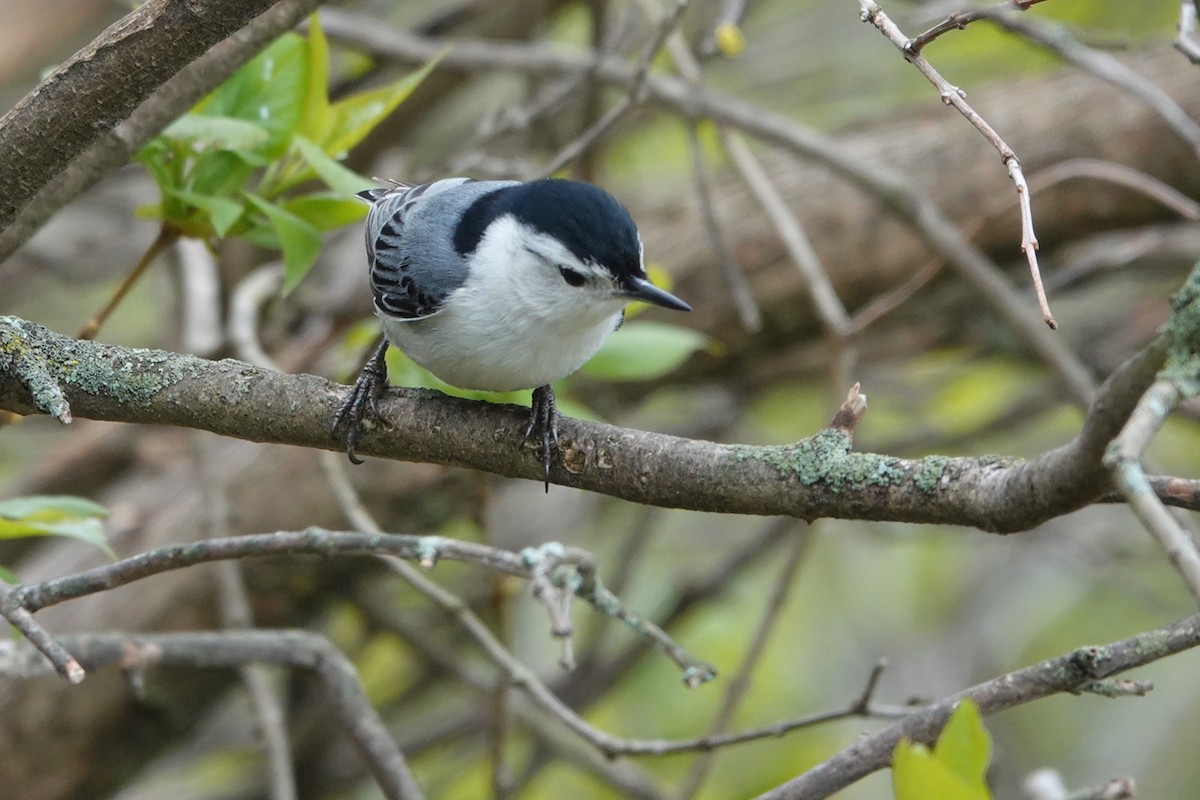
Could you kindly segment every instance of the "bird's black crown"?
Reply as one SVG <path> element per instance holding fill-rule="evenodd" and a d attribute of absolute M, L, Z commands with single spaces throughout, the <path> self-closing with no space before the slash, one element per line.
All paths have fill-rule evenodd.
<path fill-rule="evenodd" d="M 466 210 L 457 228 L 454 244 L 457 251 L 464 256 L 475 250 L 491 222 L 506 214 L 511 214 L 521 222 L 558 240 L 583 262 L 590 261 L 609 268 L 617 279 L 643 276 L 639 242 L 636 225 L 626 209 L 603 189 L 588 183 L 559 179 L 543 179 L 501 188 L 480 198 Z"/>

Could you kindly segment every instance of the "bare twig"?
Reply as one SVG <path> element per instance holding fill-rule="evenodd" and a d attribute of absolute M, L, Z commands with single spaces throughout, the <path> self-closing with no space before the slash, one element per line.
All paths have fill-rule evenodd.
<path fill-rule="evenodd" d="M 1044 321 L 1053 331 L 1057 326 L 1046 299 L 1036 255 L 1038 244 L 1034 230 L 1027 185 L 1018 159 L 1015 153 L 983 117 L 966 102 L 964 93 L 944 79 L 936 69 L 922 56 L 912 40 L 908 39 L 873 0 L 860 0 L 862 19 L 875 27 L 902 52 L 906 60 L 912 64 L 938 89 L 942 102 L 955 108 L 997 149 L 1017 190 L 1022 220 L 1021 248 L 1028 262 Z"/>
<path fill-rule="evenodd" d="M 1196 37 L 1196 28 L 1197 18 L 1200 13 L 1200 5 L 1197 4 L 1197 0 L 1180 0 L 1180 15 L 1178 27 L 1178 35 L 1173 45 L 1194 64 L 1200 65 L 1200 43 Z"/>
<path fill-rule="evenodd" d="M 0 614 L 29 641 L 31 645 L 47 659 L 57 673 L 74 684 L 80 683 L 86 676 L 86 672 L 77 660 L 34 619 L 30 611 L 22 605 L 12 588 L 0 581 Z"/>
<path fill-rule="evenodd" d="M 857 357 L 848 340 L 848 315 L 805 231 L 741 135 L 726 125 L 717 124 L 716 129 L 722 144 L 743 181 L 768 218 L 811 293 L 817 315 L 829 338 L 833 371 L 829 381 L 832 386 L 843 386 L 849 383 Z M 694 86 L 700 86 L 703 76 L 702 69 L 681 35 L 677 32 L 666 42 L 671 56 L 684 79 Z"/>
<path fill-rule="evenodd" d="M 991 9 L 975 9 L 968 11 L 957 11 L 951 14 L 945 19 L 912 39 L 909 46 L 912 51 L 918 53 L 928 44 L 947 32 L 964 29 L 968 24 L 984 17 Z M 1044 0 L 1006 0 L 995 8 L 1006 10 L 1015 9 L 1019 11 L 1023 11 Z"/>
<path fill-rule="evenodd" d="M 1078 691 L 1089 684 L 1153 662 L 1200 645 L 1200 615 L 1194 615 L 1166 626 L 1102 646 L 1083 647 L 1055 658 L 989 680 L 916 710 L 898 722 L 879 731 L 858 738 L 855 743 L 803 774 L 761 795 L 758 800 L 777 800 L 827 797 L 868 775 L 888 766 L 897 743 L 902 739 L 929 744 L 935 740 L 959 701 L 971 697 L 986 716 L 1058 693 Z"/>
<path fill-rule="evenodd" d="M 812 525 L 796 531 L 786 559 L 779 573 L 740 663 L 727 687 L 719 708 L 709 726 L 708 736 L 718 735 L 727 728 L 750 687 L 751 677 L 765 650 L 771 634 L 796 583 L 795 578 L 816 533 Z M 700 789 L 715 764 L 717 750 L 702 751 L 693 762 L 677 793 L 678 800 L 690 800 Z M 858 706 L 868 715 L 870 698 L 874 686 L 869 686 Z"/>
<path fill-rule="evenodd" d="M 266 667 L 260 664 L 245 664 L 237 669 L 249 696 L 264 742 L 270 777 L 269 783 L 271 800 L 294 800 L 297 796 L 295 775 L 282 703 Z M 200 476 L 199 485 L 206 496 L 204 503 L 208 532 L 212 537 L 224 537 L 230 535 L 230 507 L 226 483 L 215 461 L 211 440 L 201 439 L 204 434 L 194 433 L 192 437 L 193 449 Z M 228 630 L 248 630 L 254 627 L 252 611 L 240 562 L 230 560 L 217 563 L 215 571 L 218 607 L 222 627 Z"/>
<path fill-rule="evenodd" d="M 1079 158 L 1064 161 L 1041 170 L 1031 176 L 1029 182 L 1031 189 L 1035 193 L 1067 180 L 1079 178 L 1088 178 L 1103 181 L 1128 188 L 1153 199 L 1186 219 L 1193 220 L 1200 219 L 1200 203 L 1187 196 L 1160 180 L 1143 172 L 1124 165 L 1097 159 Z"/>
<path fill-rule="evenodd" d="M 1157 85 L 1111 55 L 1083 44 L 1065 28 L 1048 20 L 1019 17 L 1007 7 L 981 10 L 980 16 L 1047 49 L 1101 79 L 1118 87 L 1144 103 L 1162 118 L 1169 128 L 1187 143 L 1200 159 L 1200 127 L 1175 100 Z"/>
<path fill-rule="evenodd" d="M 634 108 L 645 101 L 644 86 L 654 58 L 676 26 L 688 4 L 688 0 L 674 0 L 673 5 L 659 22 L 653 38 L 644 50 L 635 70 L 625 98 L 619 103 L 611 108 L 598 120 L 580 135 L 566 145 L 540 170 L 540 177 L 552 175 L 590 148 L 602 136 Z"/>
<path fill-rule="evenodd" d="M 1141 456 L 1164 422 L 1167 414 L 1176 407 L 1184 395 L 1178 382 L 1168 379 L 1161 379 L 1149 388 L 1121 433 L 1112 443 L 1105 456 L 1105 464 L 1112 472 L 1115 485 L 1125 497 L 1134 512 L 1167 553 L 1169 561 L 1176 567 L 1195 600 L 1200 604 L 1200 554 L 1195 543 L 1153 492 L 1140 463 Z"/>
<path fill-rule="evenodd" d="M 179 237 L 179 231 L 169 224 L 163 223 L 155 239 L 126 275 L 116 290 L 101 310 L 88 320 L 77 335 L 78 339 L 89 340 L 94 338 L 103 324 L 160 253 L 170 247 Z"/>
<path fill-rule="evenodd" d="M 712 198 L 712 188 L 705 164 L 702 142 L 696 125 L 688 125 L 689 141 L 693 162 L 693 174 L 696 182 L 698 203 L 701 214 L 701 223 L 712 245 L 715 260 L 720 267 L 732 297 L 733 303 L 743 327 L 750 332 L 756 332 L 762 328 L 762 316 L 744 272 L 736 262 L 723 234 L 721 224 L 716 214 Z"/>
<path fill-rule="evenodd" d="M 348 734 L 367 767 L 389 800 L 420 800 L 423 795 L 388 730 L 365 695 L 352 663 L 320 635 L 303 631 L 281 630 L 257 630 L 161 634 L 90 633 L 64 636 L 62 641 L 89 669 L 116 664 L 126 669 L 144 670 L 160 664 L 204 668 L 236 668 L 252 663 L 280 665 L 312 671 L 319 679 L 335 719 Z M 45 674 L 45 663 L 33 649 L 11 641 L 0 642 L 0 672 L 24 678 Z"/>

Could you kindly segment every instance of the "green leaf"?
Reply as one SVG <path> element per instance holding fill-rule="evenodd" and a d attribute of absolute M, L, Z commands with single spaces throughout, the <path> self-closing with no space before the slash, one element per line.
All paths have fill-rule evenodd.
<path fill-rule="evenodd" d="M 419 70 L 391 84 L 351 96 L 336 103 L 331 107 L 332 121 L 327 134 L 323 137 L 315 140 L 325 152 L 335 158 L 340 158 L 362 140 L 383 119 L 414 91 L 441 59 L 440 54 Z"/>
<path fill-rule="evenodd" d="M 991 738 L 984 726 L 978 706 L 969 697 L 960 702 L 940 734 L 934 749 L 934 756 L 970 785 L 985 786 L 984 778 L 991 755 Z"/>
<path fill-rule="evenodd" d="M 159 134 L 165 138 L 187 143 L 197 150 L 253 151 L 265 145 L 270 139 L 270 131 L 258 123 L 228 116 L 191 113 L 183 114 Z"/>
<path fill-rule="evenodd" d="M 904 740 L 898 743 L 893 753 L 892 768 L 893 788 L 896 800 L 992 800 L 985 778 L 991 747 L 990 738 L 983 726 L 981 716 L 973 701 L 967 699 L 959 704 L 945 726 L 932 752 L 923 745 Z"/>
<path fill-rule="evenodd" d="M 323 230 L 329 230 L 358 221 L 365 217 L 368 211 L 368 205 L 358 200 L 349 200 L 342 196 L 331 193 L 312 193 L 282 201 L 278 204 L 285 210 Z"/>
<path fill-rule="evenodd" d="M 612 381 L 629 381 L 650 380 L 665 375 L 679 366 L 700 349 L 717 350 L 716 343 L 704 334 L 682 327 L 657 322 L 637 322 L 628 324 L 607 340 L 600 350 L 581 370 L 586 375 Z"/>
<path fill-rule="evenodd" d="M 31 496 L 0 501 L 0 539 L 18 538 L 32 536 L 64 536 L 74 538 L 94 544 L 110 556 L 114 555 L 106 540 L 100 520 L 108 515 L 104 507 L 84 498 L 69 496 Z"/>
<path fill-rule="evenodd" d="M 0 579 L 6 583 L 11 584 L 16 584 L 21 583 L 20 578 L 13 572 L 0 564 Z"/>
<path fill-rule="evenodd" d="M 322 244 L 320 231 L 314 226 L 297 216 L 272 203 L 254 195 L 246 194 L 247 198 L 265 215 L 278 239 L 283 254 L 285 266 L 285 275 L 283 291 L 285 295 L 291 291 L 307 273 L 315 261 Z"/>
<path fill-rule="evenodd" d="M 312 140 L 319 141 L 324 139 L 332 125 L 333 115 L 328 97 L 329 53 L 328 43 L 319 22 L 318 14 L 314 13 L 309 18 L 308 53 L 308 82 L 305 98 L 305 103 L 298 132 Z"/>
<path fill-rule="evenodd" d="M 66 495 L 37 495 L 0 500 L 0 518 L 9 519 L 17 519 L 44 514 L 63 516 L 103 518 L 107 517 L 107 511 L 104 506 L 82 497 Z"/>
<path fill-rule="evenodd" d="M 346 195 L 352 195 L 359 191 L 374 186 L 373 182 L 361 176 L 338 163 L 313 142 L 301 136 L 296 136 L 293 140 L 293 145 L 304 160 L 321 179 L 331 188 Z"/>
<path fill-rule="evenodd" d="M 213 231 L 218 237 L 224 237 L 241 217 L 244 211 L 244 205 L 231 199 L 184 190 L 163 187 L 163 192 L 179 199 L 192 206 L 206 212 Z"/>
<path fill-rule="evenodd" d="M 268 141 L 259 151 L 274 159 L 285 152 L 303 114 L 309 79 L 308 44 L 303 37 L 289 33 L 279 38 L 240 69 L 233 76 L 197 105 L 193 113 L 209 116 L 228 117 L 251 122 L 269 133 Z"/>

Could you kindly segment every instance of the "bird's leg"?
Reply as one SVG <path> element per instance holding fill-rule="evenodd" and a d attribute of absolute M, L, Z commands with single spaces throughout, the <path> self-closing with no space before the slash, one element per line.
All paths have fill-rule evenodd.
<path fill-rule="evenodd" d="M 368 413 L 375 419 L 379 419 L 377 400 L 387 383 L 387 368 L 385 359 L 388 343 L 385 337 L 364 365 L 351 391 L 335 417 L 332 432 L 336 439 L 339 429 L 345 428 L 343 440 L 348 458 L 354 464 L 364 463 L 355 454 L 355 449 L 362 432 L 364 419 Z"/>
<path fill-rule="evenodd" d="M 559 448 L 556 405 L 554 391 L 550 385 L 543 385 L 533 390 L 530 423 L 525 434 L 525 444 L 532 439 L 538 447 L 544 469 L 545 490 L 548 494 L 550 471 L 552 456 Z"/>

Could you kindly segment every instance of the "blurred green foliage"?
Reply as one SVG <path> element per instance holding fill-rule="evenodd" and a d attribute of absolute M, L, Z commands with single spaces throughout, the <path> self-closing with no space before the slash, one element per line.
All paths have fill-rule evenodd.
<path fill-rule="evenodd" d="M 39 536 L 53 536 L 74 538 L 98 547 L 111 557 L 116 557 L 107 541 L 102 523 L 109 513 L 103 506 L 81 497 L 58 495 L 18 497 L 0 501 L 0 540 Z M 15 582 L 15 577 L 6 569 L 0 578 Z"/>

